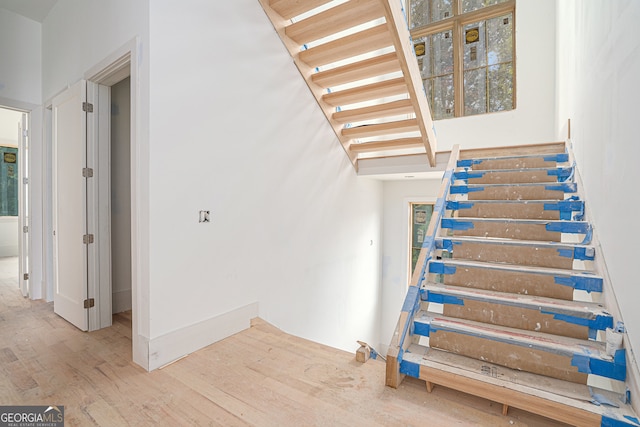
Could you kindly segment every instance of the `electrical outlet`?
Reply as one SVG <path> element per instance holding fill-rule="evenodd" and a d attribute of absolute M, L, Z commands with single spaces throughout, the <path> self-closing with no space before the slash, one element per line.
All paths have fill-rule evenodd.
<path fill-rule="evenodd" d="M 200 210 L 199 213 L 199 222 L 202 223 L 206 223 L 210 222 L 210 211 L 208 210 Z"/>

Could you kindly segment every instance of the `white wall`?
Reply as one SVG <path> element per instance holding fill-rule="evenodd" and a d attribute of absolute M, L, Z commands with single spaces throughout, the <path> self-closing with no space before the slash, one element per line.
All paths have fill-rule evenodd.
<path fill-rule="evenodd" d="M 555 16 L 555 0 L 518 0 L 516 6 L 516 83 L 517 109 L 510 111 L 436 121 L 435 126 L 438 144 L 437 151 L 449 151 L 454 144 L 460 144 L 461 149 L 480 147 L 512 145 L 532 143 L 551 142 L 555 137 Z"/>
<path fill-rule="evenodd" d="M 288 332 L 351 351 L 357 349 L 356 339 L 378 343 L 379 305 L 379 273 L 382 184 L 358 177 L 257 0 L 223 2 L 192 0 L 187 2 L 151 1 L 151 87 L 150 136 L 151 143 L 150 243 L 152 341 L 209 321 L 214 326 L 216 318 L 259 301 L 259 315 Z M 212 223 L 198 224 L 198 210 L 211 210 Z M 153 357 L 162 358 L 162 348 Z"/>
<path fill-rule="evenodd" d="M 637 79 L 640 74 L 640 41 L 635 30 L 640 17 L 640 3 L 632 1 L 588 1 L 563 0 L 558 3 L 558 136 L 564 133 L 563 124 L 571 118 L 571 137 L 592 221 L 603 251 L 605 260 L 630 341 L 624 345 L 632 349 L 637 361 L 640 350 L 640 291 L 636 266 L 638 253 L 636 242 L 640 241 L 640 229 L 635 225 L 637 209 L 632 201 L 637 193 L 637 184 L 640 180 L 640 169 L 636 163 L 640 155 L 637 106 L 640 99 L 640 86 Z M 639 388 L 633 395 L 640 404 Z"/>
<path fill-rule="evenodd" d="M 0 217 L 0 257 L 8 257 L 17 256 L 19 252 L 18 243 L 18 217 Z"/>
<path fill-rule="evenodd" d="M 0 8 L 0 59 L 0 105 L 8 105 L 1 99 L 11 100 L 39 105 L 41 100 L 41 25 L 37 22 Z"/>
<path fill-rule="evenodd" d="M 378 350 L 385 354 L 396 326 L 407 291 L 410 277 L 408 251 L 409 237 L 409 202 L 435 202 L 441 183 L 440 179 L 421 180 L 396 180 L 384 182 L 383 239 L 382 272 L 381 285 L 382 289 L 381 320 L 381 339 Z"/>

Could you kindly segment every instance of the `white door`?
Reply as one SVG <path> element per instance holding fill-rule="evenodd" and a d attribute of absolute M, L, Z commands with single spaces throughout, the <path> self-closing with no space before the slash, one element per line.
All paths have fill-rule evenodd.
<path fill-rule="evenodd" d="M 29 136 L 27 114 L 23 113 L 18 127 L 19 143 L 19 208 L 19 281 L 22 293 L 25 297 L 29 295 L 29 240 L 30 233 L 29 188 L 29 172 L 28 168 L 29 146 Z"/>
<path fill-rule="evenodd" d="M 86 166 L 86 114 L 83 110 L 83 104 L 86 99 L 86 82 L 83 79 L 53 99 L 52 107 L 53 149 L 53 264 L 54 286 L 54 312 L 85 332 L 88 328 L 88 310 L 84 308 L 87 297 L 87 246 L 84 242 L 86 231 L 86 197 L 87 187 L 86 180 L 83 176 L 83 170 Z"/>

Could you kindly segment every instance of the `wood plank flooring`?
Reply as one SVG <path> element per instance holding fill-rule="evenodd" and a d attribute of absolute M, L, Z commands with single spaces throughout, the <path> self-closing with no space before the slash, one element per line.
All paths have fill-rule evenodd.
<path fill-rule="evenodd" d="M 89 333 L 81 332 L 53 313 L 53 304 L 22 298 L 17 285 L 17 258 L 0 258 L 0 405 L 64 405 L 67 426 L 354 426 L 558 426 L 562 424 L 513 408 L 503 417 L 501 405 L 439 386 L 428 394 L 423 381 L 407 378 L 396 391 L 384 386 L 385 364 L 378 360 L 370 360 L 364 364 L 355 361 L 355 354 L 338 350 L 286 334 L 259 319 L 255 319 L 251 328 L 192 354 L 159 370 L 148 373 L 131 362 L 131 316 L 117 315 L 111 328 Z"/>

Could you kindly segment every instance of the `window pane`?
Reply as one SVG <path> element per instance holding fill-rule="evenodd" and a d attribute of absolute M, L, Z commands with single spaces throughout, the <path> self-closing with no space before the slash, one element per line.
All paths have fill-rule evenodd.
<path fill-rule="evenodd" d="M 433 99 L 431 106 L 432 112 L 434 119 L 441 119 L 454 117 L 454 97 L 453 74 L 450 74 L 434 78 Z"/>
<path fill-rule="evenodd" d="M 486 7 L 505 2 L 506 0 L 462 0 L 463 13 L 465 13 Z"/>
<path fill-rule="evenodd" d="M 451 31 L 444 32 L 421 38 L 414 42 L 414 46 L 416 53 L 424 52 L 422 56 L 417 56 L 419 66 L 423 79 L 435 76 L 452 73 L 453 71 L 453 40 Z"/>
<path fill-rule="evenodd" d="M 511 62 L 513 57 L 513 39 L 512 35 L 513 23 L 512 14 L 508 14 L 497 18 L 490 19 L 486 21 L 487 35 L 488 64 L 491 65 L 500 63 Z"/>
<path fill-rule="evenodd" d="M 508 63 L 504 64 L 491 66 L 488 68 L 489 102 L 489 111 L 493 112 L 509 110 L 513 110 L 513 70 L 512 63 Z"/>
<path fill-rule="evenodd" d="M 18 216 L 18 164 L 17 159 L 18 149 L 9 147 L 0 147 L 0 216 Z"/>
<path fill-rule="evenodd" d="M 415 269 L 420 251 L 425 240 L 429 222 L 433 212 L 433 205 L 429 204 L 423 204 L 411 203 L 411 221 L 410 225 L 411 233 L 411 254 L 412 258 L 411 263 L 411 273 Z"/>
<path fill-rule="evenodd" d="M 452 0 L 410 0 L 410 20 L 411 28 L 419 27 L 448 18 L 452 16 Z"/>
<path fill-rule="evenodd" d="M 487 64 L 486 33 L 486 21 L 469 24 L 465 26 L 463 35 L 464 37 L 464 59 L 464 70 L 468 70 L 488 65 Z"/>
<path fill-rule="evenodd" d="M 464 72 L 464 102 L 465 106 L 464 111 L 465 116 L 485 113 L 487 112 L 486 103 L 486 68 L 479 68 Z"/>

